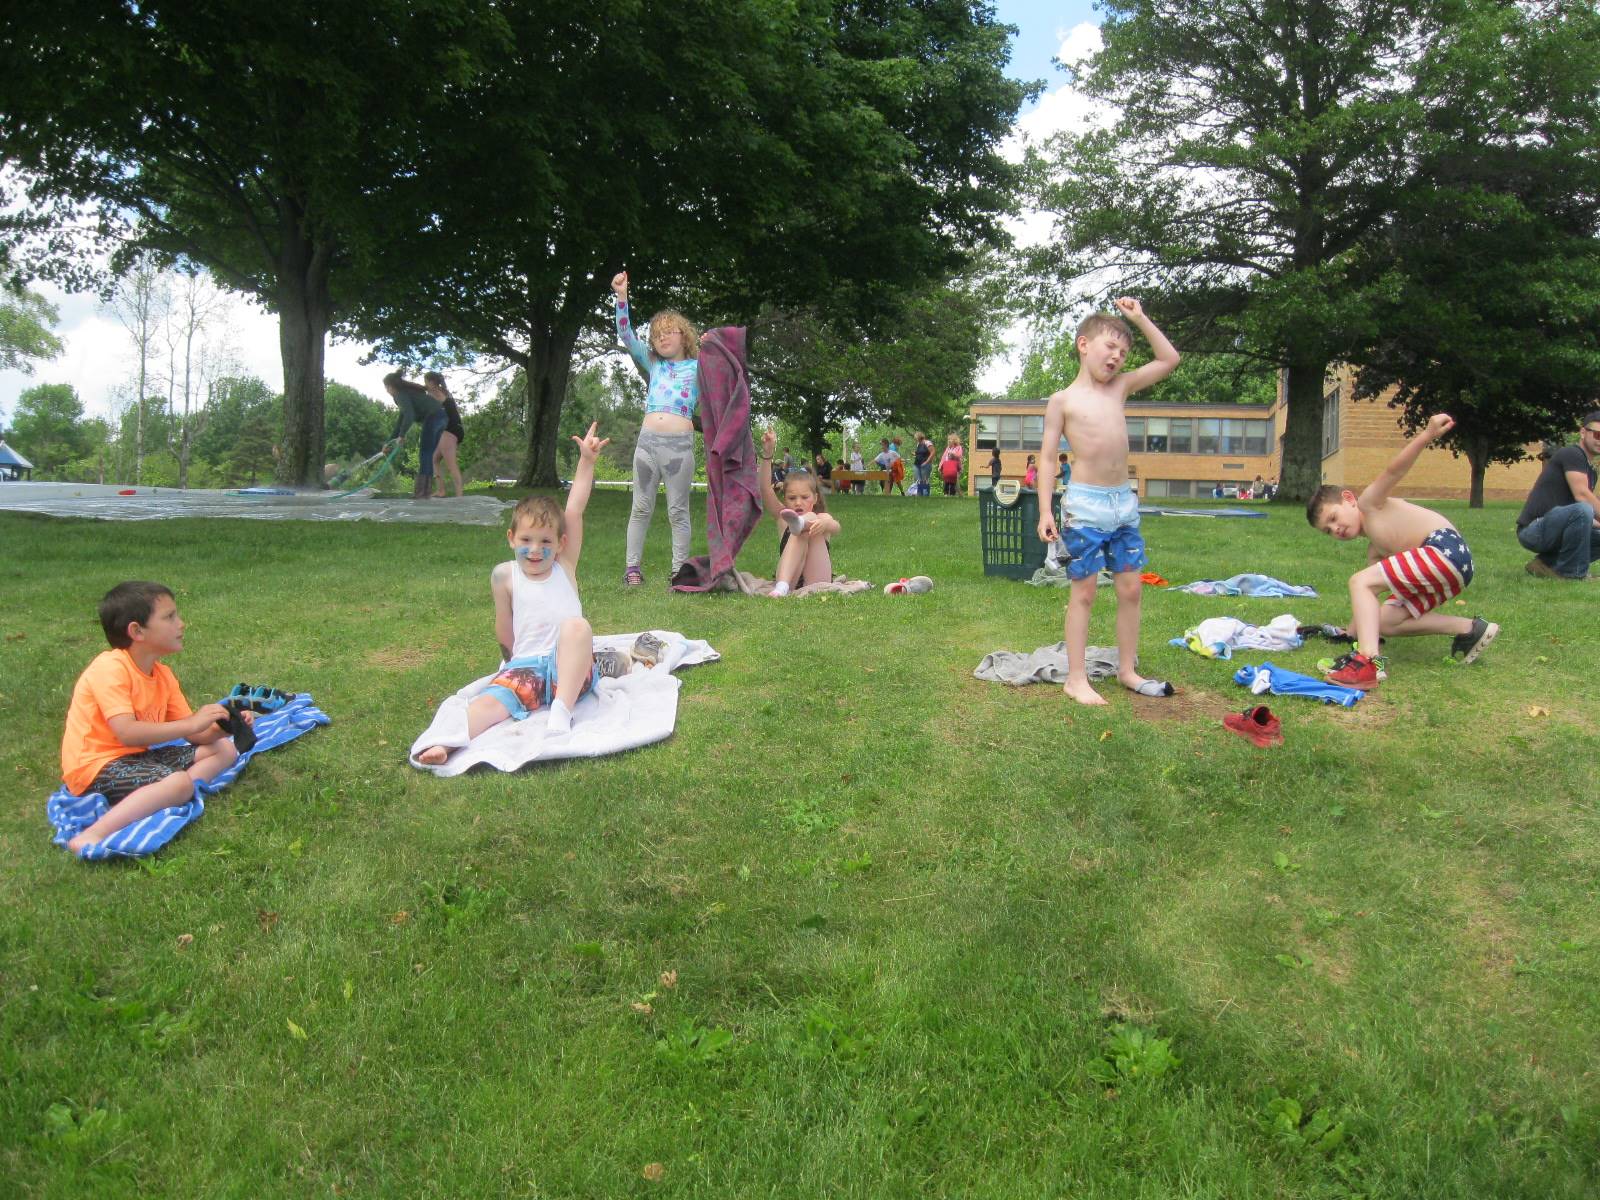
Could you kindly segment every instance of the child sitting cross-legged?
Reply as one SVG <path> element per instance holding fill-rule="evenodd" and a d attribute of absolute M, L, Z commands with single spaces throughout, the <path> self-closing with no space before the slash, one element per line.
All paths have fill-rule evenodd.
<path fill-rule="evenodd" d="M 787 473 L 781 485 L 781 497 L 775 486 L 762 486 L 763 506 L 783 529 L 779 545 L 779 558 L 772 598 L 787 596 L 793 588 L 830 581 L 834 578 L 828 541 L 841 530 L 839 522 L 827 512 L 819 480 L 803 467 Z M 774 430 L 768 429 L 763 433 L 760 470 L 762 480 L 770 479 L 770 465 L 776 441 Z"/>
<path fill-rule="evenodd" d="M 1432 610 L 1459 594 L 1473 579 L 1473 558 L 1462 537 L 1448 519 L 1434 511 L 1390 495 L 1426 447 L 1454 427 L 1454 419 L 1443 413 L 1434 415 L 1423 430 L 1399 452 L 1384 471 L 1359 495 L 1330 484 L 1317 489 L 1306 507 L 1311 526 L 1341 541 L 1363 536 L 1369 539 L 1368 564 L 1349 578 L 1356 649 L 1333 663 L 1328 681 L 1365 691 L 1387 678 L 1387 661 L 1378 654 L 1381 637 L 1431 634 L 1452 636 L 1451 656 L 1464 663 L 1472 663 L 1499 633 L 1499 626 L 1480 617 L 1469 618 Z M 1380 603 L 1381 592 L 1393 593 Z"/>
<path fill-rule="evenodd" d="M 515 558 L 497 565 L 491 573 L 496 636 L 504 663 L 486 690 L 467 705 L 469 739 L 508 719 L 523 720 L 540 708 L 548 708 L 548 731 L 555 734 L 570 733 L 573 706 L 598 683 L 592 628 L 584 617 L 576 586 L 577 566 L 583 542 L 583 515 L 592 491 L 596 456 L 609 440 L 599 438 L 593 423 L 584 437 L 575 437 L 581 456 L 564 508 L 547 496 L 526 496 L 515 508 L 506 538 Z M 416 760 L 431 767 L 445 763 L 450 749 L 436 744 L 418 754 Z"/>
<path fill-rule="evenodd" d="M 103 794 L 111 808 L 67 843 L 75 853 L 156 812 L 189 802 L 197 782 L 213 780 L 235 762 L 238 751 L 218 723 L 229 719 L 229 711 L 216 703 L 192 711 L 173 672 L 161 660 L 182 650 L 185 625 L 179 616 L 172 592 L 160 583 L 130 580 L 114 587 L 99 603 L 99 618 L 111 648 L 97 656 L 79 677 L 73 689 L 61 749 L 62 777 L 69 790 L 78 795 Z M 189 742 L 184 746 L 158 746 L 179 739 Z"/>

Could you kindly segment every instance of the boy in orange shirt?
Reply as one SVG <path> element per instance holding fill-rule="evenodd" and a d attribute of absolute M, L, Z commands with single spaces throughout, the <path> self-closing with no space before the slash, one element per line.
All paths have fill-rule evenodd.
<path fill-rule="evenodd" d="M 159 660 L 181 651 L 184 628 L 171 591 L 159 583 L 132 581 L 118 584 L 100 601 L 99 618 L 112 649 L 98 655 L 77 679 L 67 715 L 61 751 L 62 777 L 73 794 L 103 793 L 111 807 L 104 815 L 69 841 L 68 848 L 75 853 L 146 816 L 188 802 L 197 782 L 213 780 L 236 760 L 237 750 L 217 722 L 229 719 L 229 711 L 217 703 L 192 711 L 173 672 Z M 182 738 L 189 746 L 148 747 Z"/>

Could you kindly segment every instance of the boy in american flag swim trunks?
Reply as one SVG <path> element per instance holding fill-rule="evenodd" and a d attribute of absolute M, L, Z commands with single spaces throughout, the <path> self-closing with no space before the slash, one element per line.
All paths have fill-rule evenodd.
<path fill-rule="evenodd" d="M 1349 578 L 1356 648 L 1333 664 L 1328 681 L 1365 690 L 1387 678 L 1386 660 L 1378 655 L 1380 637 L 1433 634 L 1452 636 L 1451 655 L 1464 663 L 1473 662 L 1498 634 L 1499 626 L 1480 617 L 1468 618 L 1434 610 L 1460 593 L 1473 578 L 1472 556 L 1459 531 L 1441 514 L 1390 495 L 1426 447 L 1454 427 L 1454 419 L 1444 413 L 1433 415 L 1425 428 L 1398 453 L 1381 475 L 1359 495 L 1331 484 L 1319 488 L 1307 505 L 1307 518 L 1313 527 L 1343 541 L 1365 536 L 1369 541 L 1368 565 Z"/>

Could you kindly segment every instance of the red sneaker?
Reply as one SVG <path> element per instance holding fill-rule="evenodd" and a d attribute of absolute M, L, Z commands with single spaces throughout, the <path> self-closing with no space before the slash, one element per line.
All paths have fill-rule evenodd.
<path fill-rule="evenodd" d="M 1325 675 L 1328 682 L 1347 687 L 1362 690 L 1370 689 L 1387 678 L 1384 661 L 1381 656 L 1369 658 L 1355 650 L 1335 661 L 1332 670 Z"/>
<path fill-rule="evenodd" d="M 1279 745 L 1283 743 L 1280 720 L 1266 706 L 1257 706 L 1240 713 L 1229 713 L 1222 719 L 1225 727 L 1249 739 L 1260 747 Z"/>

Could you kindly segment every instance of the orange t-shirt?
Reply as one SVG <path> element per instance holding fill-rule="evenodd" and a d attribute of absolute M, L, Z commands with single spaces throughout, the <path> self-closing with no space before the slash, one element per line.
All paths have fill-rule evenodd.
<path fill-rule="evenodd" d="M 163 722 L 181 719 L 193 713 L 171 669 L 158 661 L 149 675 L 142 672 L 126 649 L 112 649 L 99 654 L 77 679 L 68 711 L 61 750 L 62 778 L 74 794 L 81 794 L 108 762 L 146 749 L 122 744 L 109 727 L 109 718 L 128 714 L 143 722 Z"/>

